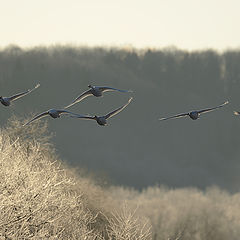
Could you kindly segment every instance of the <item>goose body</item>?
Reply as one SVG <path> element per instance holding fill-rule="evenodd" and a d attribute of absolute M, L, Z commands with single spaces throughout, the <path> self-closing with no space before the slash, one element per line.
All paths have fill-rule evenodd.
<path fill-rule="evenodd" d="M 96 86 L 88 85 L 88 86 L 90 89 L 84 92 L 77 97 L 72 103 L 65 107 L 65 109 L 81 101 L 85 98 L 89 96 L 102 97 L 104 92 L 113 91 L 117 91 L 126 93 L 132 91 L 127 90 L 123 90 L 110 87 L 102 86 Z"/>
<path fill-rule="evenodd" d="M 184 113 L 179 114 L 164 118 L 161 118 L 159 119 L 160 121 L 165 120 L 176 118 L 180 118 L 183 117 L 188 116 L 193 120 L 197 120 L 200 116 L 202 113 L 206 113 L 217 109 L 222 107 L 229 103 L 228 101 L 227 101 L 222 104 L 218 106 L 210 108 L 208 108 L 200 110 L 195 110 L 190 112 Z"/>
<path fill-rule="evenodd" d="M 107 125 L 107 119 L 111 118 L 112 117 L 122 111 L 132 100 L 132 98 L 130 98 L 126 104 L 114 110 L 103 116 L 98 116 L 94 115 L 96 116 L 82 115 L 71 115 L 71 117 L 76 118 L 86 119 L 91 120 L 96 120 L 96 121 L 99 125 L 103 126 Z"/>
<path fill-rule="evenodd" d="M 63 113 L 62 110 L 51 109 L 47 111 L 49 115 L 53 118 L 58 118 L 61 116 L 59 115 Z"/>
<path fill-rule="evenodd" d="M 101 97 L 102 96 L 104 91 L 103 88 L 89 85 L 87 86 L 91 89 L 88 90 L 90 94 L 91 94 L 96 97 Z"/>
<path fill-rule="evenodd" d="M 199 114 L 198 111 L 192 111 L 189 113 L 189 117 L 193 120 L 195 120 L 199 118 Z"/>
<path fill-rule="evenodd" d="M 40 85 L 41 84 L 37 84 L 33 89 L 28 89 L 28 90 L 14 95 L 9 97 L 4 97 L 0 96 L 0 102 L 5 106 L 10 106 L 12 101 L 14 101 L 28 94 L 39 87 Z"/>
<path fill-rule="evenodd" d="M 10 99 L 7 97 L 0 97 L 0 102 L 5 106 L 10 106 Z"/>
<path fill-rule="evenodd" d="M 95 116 L 95 119 L 99 125 L 103 126 L 107 125 L 107 118 L 104 117 L 106 116 L 101 116 L 99 117 Z"/>

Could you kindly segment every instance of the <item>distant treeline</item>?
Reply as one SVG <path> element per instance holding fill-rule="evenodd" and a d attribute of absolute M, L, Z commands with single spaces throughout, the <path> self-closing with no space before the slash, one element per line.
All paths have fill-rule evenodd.
<path fill-rule="evenodd" d="M 64 77 L 69 80 L 73 78 L 83 79 L 87 82 L 92 80 L 99 81 L 106 79 L 119 80 L 123 82 L 131 80 L 123 78 L 131 76 L 139 81 L 143 81 L 156 84 L 161 88 L 161 94 L 169 95 L 169 91 L 181 97 L 183 85 L 186 91 L 194 91 L 197 95 L 211 98 L 213 93 L 211 87 L 213 85 L 216 93 L 233 97 L 236 93 L 236 86 L 239 86 L 240 80 L 240 50 L 230 50 L 220 53 L 213 50 L 195 51 L 190 52 L 173 48 L 137 50 L 129 50 L 113 48 L 91 48 L 64 46 L 40 47 L 25 49 L 15 46 L 10 46 L 0 51 L 0 69 L 1 73 L 0 78 L 1 84 L 17 79 L 25 78 L 30 81 L 34 78 L 38 80 L 42 80 L 51 77 L 60 79 Z"/>
<path fill-rule="evenodd" d="M 216 90 L 222 91 L 227 80 L 228 85 L 235 84 L 240 80 L 239 72 L 240 62 L 240 50 L 230 50 L 220 53 L 213 50 L 193 51 L 180 50 L 175 48 L 136 50 L 137 49 L 105 48 L 94 48 L 63 46 L 41 47 L 23 49 L 17 46 L 12 45 L 0 50 L 1 81 L 14 78 L 14 73 L 19 76 L 23 75 L 26 71 L 35 76 L 42 73 L 60 68 L 65 71 L 78 70 L 77 77 L 89 77 L 96 78 L 106 77 L 111 73 L 106 73 L 106 69 L 102 69 L 107 65 L 110 72 L 117 69 L 126 72 L 130 71 L 135 77 L 153 82 L 157 82 L 161 81 L 161 85 L 182 84 L 190 88 L 197 87 L 194 83 L 193 78 L 200 81 L 207 81 L 207 79 L 216 85 Z M 204 90 L 200 87 L 199 91 Z"/>

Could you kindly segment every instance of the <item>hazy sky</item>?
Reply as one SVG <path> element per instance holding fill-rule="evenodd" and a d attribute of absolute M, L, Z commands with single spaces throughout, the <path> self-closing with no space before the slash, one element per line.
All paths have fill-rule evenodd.
<path fill-rule="evenodd" d="M 33 46 L 41 44 L 48 45 L 69 43 L 78 45 L 101 46 L 111 45 L 118 46 L 131 45 L 135 47 L 165 47 L 174 45 L 180 48 L 189 49 L 215 48 L 221 50 L 228 48 L 233 48 L 240 47 L 240 0 L 117 0 L 43 0 L 39 1 L 35 0 L 0 0 L 0 47 L 4 47 L 10 44 L 16 44 L 22 46 Z"/>

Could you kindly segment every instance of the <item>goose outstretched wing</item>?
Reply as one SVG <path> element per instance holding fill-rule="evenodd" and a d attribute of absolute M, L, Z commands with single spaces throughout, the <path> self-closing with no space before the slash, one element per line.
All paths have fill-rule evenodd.
<path fill-rule="evenodd" d="M 165 120 L 171 119 L 184 117 L 189 115 L 189 113 L 180 113 L 182 114 L 178 114 L 173 116 L 162 118 L 159 119 L 160 121 Z"/>
<path fill-rule="evenodd" d="M 70 107 L 78 102 L 82 101 L 83 99 L 87 97 L 92 95 L 91 90 L 91 89 L 84 92 L 80 95 L 70 104 L 63 108 L 65 108 L 65 109 Z"/>
<path fill-rule="evenodd" d="M 39 87 L 40 85 L 41 84 L 37 84 L 33 89 L 28 89 L 28 90 L 14 95 L 9 97 L 9 100 L 12 101 L 17 100 L 19 98 L 24 96 L 28 94 Z"/>
<path fill-rule="evenodd" d="M 226 102 L 225 102 L 222 104 L 218 106 L 210 108 L 204 109 L 198 111 L 199 114 L 204 113 L 206 113 L 214 110 L 222 107 L 229 103 L 227 100 Z"/>
<path fill-rule="evenodd" d="M 94 116 L 86 115 L 75 114 L 70 116 L 70 117 L 74 118 L 78 118 L 90 120 L 95 120 L 95 117 Z"/>
<path fill-rule="evenodd" d="M 55 110 L 60 114 L 68 114 L 72 116 L 78 116 L 80 115 L 66 110 Z"/>
<path fill-rule="evenodd" d="M 46 116 L 50 113 L 47 111 L 42 113 L 41 113 L 37 115 L 32 119 L 23 125 L 24 126 L 25 126 L 36 120 Z"/>
<path fill-rule="evenodd" d="M 240 112 L 238 111 L 234 111 L 234 115 L 240 115 Z"/>
<path fill-rule="evenodd" d="M 124 93 L 131 92 L 133 91 L 129 90 L 123 90 L 115 88 L 105 86 L 101 87 L 96 87 L 100 89 L 99 90 L 103 91 L 101 92 L 113 91 L 126 92 Z"/>
<path fill-rule="evenodd" d="M 109 113 L 104 116 L 106 120 L 107 119 L 110 118 L 122 111 L 125 107 L 127 107 L 130 102 L 131 102 L 133 98 L 130 98 L 126 104 Z"/>

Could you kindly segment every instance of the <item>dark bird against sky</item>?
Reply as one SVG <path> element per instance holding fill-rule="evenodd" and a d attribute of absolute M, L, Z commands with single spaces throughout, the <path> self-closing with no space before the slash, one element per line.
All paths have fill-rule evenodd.
<path fill-rule="evenodd" d="M 77 115 L 77 114 L 64 110 L 51 109 L 49 110 L 37 115 L 32 119 L 23 125 L 24 126 L 25 126 L 36 120 L 41 118 L 44 117 L 48 116 L 48 115 L 52 117 L 53 118 L 59 118 L 62 114 Z"/>
<path fill-rule="evenodd" d="M 0 102 L 5 106 L 10 106 L 12 100 L 13 101 L 14 101 L 28 94 L 39 87 L 40 85 L 41 84 L 37 84 L 33 89 L 28 89 L 27 91 L 19 93 L 9 97 L 4 97 L 0 96 Z"/>
<path fill-rule="evenodd" d="M 190 112 L 178 114 L 176 115 L 164 118 L 161 118 L 159 119 L 160 121 L 165 120 L 176 118 L 180 118 L 183 117 L 188 116 L 192 119 L 195 120 L 199 118 L 200 114 L 209 112 L 215 110 L 224 106 L 230 102 L 227 101 L 222 104 L 216 107 L 208 108 L 200 110 L 195 110 Z"/>
<path fill-rule="evenodd" d="M 123 110 L 132 100 L 132 98 L 130 98 L 126 104 L 107 114 L 103 116 L 98 116 L 94 115 L 96 116 L 80 115 L 75 115 L 75 114 L 70 117 L 76 118 L 79 118 L 91 120 L 96 120 L 98 124 L 103 126 L 107 125 L 107 119 L 108 119 L 114 116 Z"/>
<path fill-rule="evenodd" d="M 79 102 L 85 98 L 89 96 L 93 96 L 100 97 L 102 96 L 104 92 L 113 91 L 117 91 L 126 93 L 129 92 L 133 92 L 129 90 L 122 90 L 110 87 L 102 86 L 96 86 L 88 85 L 88 86 L 90 89 L 84 92 L 75 99 L 72 103 L 65 107 L 66 108 L 67 108 Z"/>

